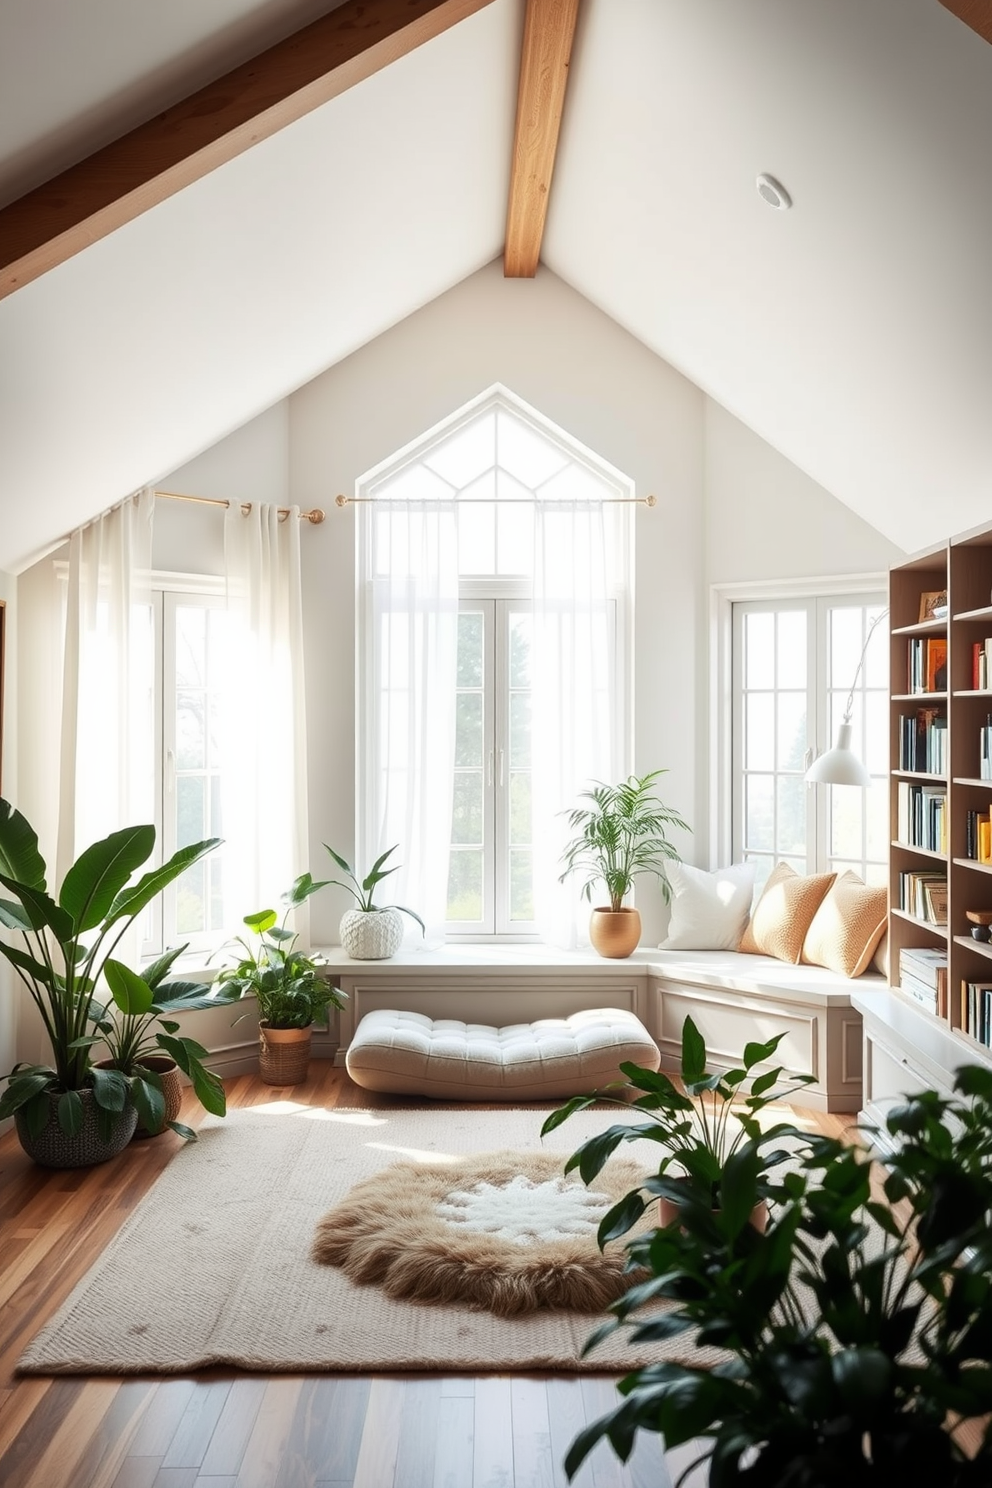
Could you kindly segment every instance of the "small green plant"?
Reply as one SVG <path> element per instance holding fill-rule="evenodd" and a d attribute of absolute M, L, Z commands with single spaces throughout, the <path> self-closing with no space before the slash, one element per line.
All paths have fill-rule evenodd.
<path fill-rule="evenodd" d="M 600 883 L 605 885 L 611 911 L 620 912 L 637 874 L 651 873 L 658 878 L 666 903 L 671 893 L 664 871 L 666 861 L 679 860 L 679 854 L 666 833 L 671 826 L 690 832 L 688 824 L 675 812 L 664 805 L 655 793 L 656 781 L 667 771 L 657 770 L 638 778 L 635 774 L 615 786 L 597 782 L 579 794 L 592 805 L 576 807 L 566 813 L 569 829 L 576 834 L 562 851 L 560 883 L 574 873 L 586 874 L 582 896 L 592 903 L 593 889 Z"/>
<path fill-rule="evenodd" d="M 275 909 L 261 910 L 244 917 L 244 923 L 257 938 L 253 943 L 238 935 L 228 946 L 239 946 L 243 953 L 235 964 L 223 968 L 216 977 L 211 1002 L 234 1002 L 252 994 L 256 999 L 260 1019 L 275 1029 L 305 1028 L 314 1023 L 325 1024 L 327 1007 L 343 1007 L 345 993 L 332 986 L 322 973 L 323 962 L 296 949 L 298 935 L 287 927 L 286 922 L 291 912 L 325 884 L 316 881 L 307 873 L 297 878 L 291 888 L 280 897 L 286 907 L 281 925 Z"/>
<path fill-rule="evenodd" d="M 398 844 L 385 851 L 373 864 L 369 873 L 362 880 L 343 857 L 325 843 L 325 848 L 335 863 L 347 877 L 347 883 L 333 878 L 327 882 L 344 889 L 354 897 L 358 911 L 369 913 L 381 908 L 392 908 L 409 916 L 425 931 L 424 922 L 416 912 L 401 905 L 377 906 L 374 902 L 374 895 L 379 883 L 396 871 L 400 865 L 387 868 L 383 866 L 397 848 Z"/>
<path fill-rule="evenodd" d="M 222 1117 L 226 1112 L 226 1097 L 221 1079 L 201 1063 L 209 1052 L 196 1041 L 180 1033 L 181 1025 L 169 1015 L 212 1006 L 209 988 L 198 982 L 181 981 L 165 982 L 166 975 L 188 946 L 184 945 L 167 952 L 139 975 L 112 958 L 106 962 L 105 973 L 113 1002 L 100 1005 L 95 999 L 89 1017 L 99 1033 L 90 1037 L 91 1044 L 101 1042 L 107 1047 L 109 1064 L 127 1078 L 142 1125 L 153 1135 L 164 1127 L 165 1105 L 160 1076 L 145 1063 L 158 1055 L 171 1059 L 188 1077 L 201 1104 L 211 1113 Z M 170 1128 L 189 1141 L 197 1139 L 194 1130 L 179 1122 L 169 1121 Z"/>
<path fill-rule="evenodd" d="M 618 1384 L 623 1401 L 575 1439 L 564 1461 L 570 1478 L 602 1438 L 626 1461 L 639 1429 L 662 1434 L 667 1449 L 699 1438 L 711 1488 L 986 1488 L 992 1479 L 992 1070 L 966 1065 L 957 1071 L 953 1096 L 927 1090 L 888 1112 L 881 1174 L 864 1146 L 831 1138 L 812 1136 L 796 1167 L 783 1174 L 765 1233 L 746 1223 L 746 1212 L 760 1191 L 757 1171 L 738 1167 L 733 1208 L 714 1213 L 697 1204 L 683 1208 L 678 1223 L 637 1235 L 627 1243 L 628 1265 L 648 1277 L 610 1307 L 614 1317 L 591 1336 L 585 1352 L 621 1327 L 640 1344 L 676 1339 L 723 1350 L 723 1359 L 711 1367 L 667 1361 L 636 1369 Z"/>
<path fill-rule="evenodd" d="M 541 1135 L 556 1129 L 575 1112 L 605 1100 L 645 1114 L 647 1121 L 619 1123 L 587 1141 L 567 1160 L 566 1173 L 577 1168 L 585 1184 L 592 1182 L 621 1143 L 647 1139 L 661 1147 L 657 1174 L 646 1178 L 642 1188 L 630 1193 L 602 1219 L 599 1232 L 602 1244 L 628 1233 L 654 1199 L 663 1197 L 681 1207 L 692 1201 L 712 1211 L 733 1200 L 737 1171 L 758 1172 L 760 1191 L 755 1202 L 769 1196 L 769 1171 L 794 1156 L 800 1132 L 793 1123 L 781 1122 L 762 1127 L 757 1114 L 770 1105 L 788 1100 L 798 1089 L 816 1080 L 813 1074 L 786 1075 L 781 1066 L 753 1073 L 771 1060 L 784 1033 L 764 1043 L 748 1043 L 739 1066 L 724 1072 L 708 1072 L 705 1042 L 690 1016 L 683 1023 L 681 1049 L 681 1089 L 666 1075 L 629 1062 L 619 1066 L 627 1079 L 608 1088 L 618 1091 L 574 1097 L 545 1120 Z"/>

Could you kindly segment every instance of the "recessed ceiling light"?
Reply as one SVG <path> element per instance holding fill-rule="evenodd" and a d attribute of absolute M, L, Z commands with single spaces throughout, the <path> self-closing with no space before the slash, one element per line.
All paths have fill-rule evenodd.
<path fill-rule="evenodd" d="M 788 210 L 792 205 L 792 200 L 788 192 L 777 179 L 767 173 L 760 173 L 756 179 L 756 186 L 759 194 L 765 202 L 778 210 Z"/>

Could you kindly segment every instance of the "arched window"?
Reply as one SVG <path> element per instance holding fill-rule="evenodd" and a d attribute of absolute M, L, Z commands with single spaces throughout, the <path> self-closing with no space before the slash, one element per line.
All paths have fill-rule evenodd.
<path fill-rule="evenodd" d="M 395 899 L 423 912 L 439 936 L 541 938 L 575 944 L 586 916 L 574 914 L 577 885 L 558 885 L 564 812 L 591 779 L 615 779 L 626 773 L 630 738 L 627 677 L 632 485 L 626 478 L 505 389 L 496 386 L 358 481 L 359 522 L 359 862 L 398 843 Z"/>

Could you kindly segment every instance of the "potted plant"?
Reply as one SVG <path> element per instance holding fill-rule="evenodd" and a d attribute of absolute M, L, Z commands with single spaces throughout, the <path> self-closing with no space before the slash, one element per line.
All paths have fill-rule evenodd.
<path fill-rule="evenodd" d="M 252 943 L 239 936 L 233 942 L 243 953 L 236 964 L 221 969 L 212 991 L 211 1001 L 236 1001 L 253 994 L 258 1005 L 260 1046 L 259 1073 L 266 1083 L 278 1085 L 296 1084 L 307 1078 L 313 1025 L 325 1021 L 328 1006 L 343 1007 L 345 994 L 333 987 L 322 973 L 323 962 L 296 949 L 298 934 L 287 928 L 286 919 L 293 910 L 324 884 L 316 883 L 309 873 L 300 876 L 280 898 L 287 907 L 280 925 L 275 909 L 265 909 L 244 917 L 244 923 L 258 939 Z"/>
<path fill-rule="evenodd" d="M 385 869 L 384 864 L 397 848 L 398 843 L 377 858 L 368 874 L 361 880 L 344 858 L 324 843 L 325 847 L 335 863 L 345 874 L 348 881 L 332 880 L 327 882 L 346 889 L 356 901 L 356 908 L 346 911 L 340 922 L 341 947 L 354 959 L 371 960 L 388 959 L 399 949 L 403 936 L 403 925 L 400 915 L 405 914 L 417 922 L 424 934 L 424 922 L 413 910 L 397 905 L 380 907 L 374 904 L 374 894 L 379 883 L 398 869 L 399 864 Z"/>
<path fill-rule="evenodd" d="M 181 1103 L 182 1083 L 180 1071 L 188 1077 L 201 1104 L 210 1112 L 223 1117 L 226 1111 L 226 1097 L 221 1079 L 201 1063 L 208 1053 L 198 1042 L 180 1033 L 180 1025 L 170 1014 L 213 1006 L 208 987 L 198 982 L 181 981 L 165 982 L 165 976 L 188 947 L 184 945 L 168 951 L 140 975 L 113 959 L 106 961 L 105 974 L 113 1001 L 100 1005 L 95 1000 L 89 1015 L 99 1034 L 92 1039 L 105 1045 L 108 1055 L 97 1062 L 98 1067 L 118 1070 L 127 1078 L 138 1114 L 135 1137 L 158 1135 L 168 1127 L 186 1139 L 195 1140 L 197 1133 L 177 1120 Z"/>
<path fill-rule="evenodd" d="M 615 1316 L 591 1338 L 587 1349 L 615 1328 L 630 1328 L 633 1341 L 682 1339 L 723 1349 L 723 1360 L 712 1368 L 666 1361 L 635 1370 L 619 1384 L 624 1401 L 578 1436 L 565 1459 L 570 1477 L 604 1436 L 625 1460 L 638 1430 L 660 1431 L 668 1448 L 700 1437 L 712 1488 L 973 1488 L 992 1482 L 992 1144 L 992 1070 L 969 1065 L 958 1070 L 952 1096 L 926 1091 L 887 1113 L 886 1128 L 894 1146 L 882 1155 L 881 1184 L 870 1152 L 859 1144 L 826 1137 L 813 1137 L 797 1169 L 784 1176 L 766 1232 L 755 1232 L 742 1218 L 759 1189 L 754 1174 L 740 1173 L 734 1208 L 715 1215 L 700 1208 L 683 1211 L 679 1223 L 628 1241 L 628 1260 L 650 1278 L 610 1307 Z"/>
<path fill-rule="evenodd" d="M 794 1158 L 802 1135 L 794 1124 L 783 1122 L 762 1126 L 757 1115 L 768 1106 L 788 1100 L 799 1088 L 816 1080 L 813 1074 L 786 1075 L 780 1066 L 756 1072 L 771 1060 L 784 1033 L 764 1043 L 748 1042 L 740 1065 L 726 1072 L 708 1072 L 705 1043 L 691 1017 L 685 1017 L 681 1045 L 681 1089 L 663 1072 L 650 1070 L 633 1063 L 620 1064 L 627 1083 L 615 1082 L 616 1096 L 603 1093 L 574 1097 L 544 1120 L 542 1136 L 558 1127 L 576 1111 L 605 1100 L 645 1114 L 647 1121 L 618 1123 L 582 1144 L 566 1163 L 566 1173 L 576 1168 L 587 1185 L 597 1177 L 609 1157 L 622 1143 L 646 1139 L 661 1145 L 658 1171 L 605 1215 L 599 1229 L 601 1244 L 622 1237 L 638 1222 L 650 1203 L 658 1200 L 660 1223 L 672 1223 L 690 1203 L 708 1210 L 720 1209 L 733 1195 L 739 1169 L 757 1174 L 752 1222 L 765 1224 L 768 1198 L 775 1191 L 770 1175 L 781 1163 Z"/>
<path fill-rule="evenodd" d="M 132 883 L 133 874 L 151 857 L 156 837 L 153 825 L 132 826 L 113 833 L 86 849 L 69 869 L 56 896 L 48 893 L 47 870 L 33 827 L 5 800 L 0 799 L 0 884 L 14 898 L 0 900 L 0 925 L 21 935 L 22 947 L 0 942 L 0 951 L 28 992 L 40 1016 L 51 1050 L 52 1064 L 18 1064 L 6 1078 L 7 1087 L 0 1101 L 0 1119 L 13 1115 L 21 1144 L 36 1162 L 54 1168 L 84 1166 L 114 1157 L 131 1139 L 138 1117 L 128 1078 L 119 1069 L 97 1069 L 92 1063 L 91 1017 L 100 981 L 124 932 L 158 893 L 220 841 L 212 838 L 186 847 Z"/>
<path fill-rule="evenodd" d="M 639 911 L 624 904 L 637 874 L 650 873 L 658 877 L 666 903 L 671 894 L 664 871 L 665 861 L 677 860 L 680 856 L 666 834 L 669 827 L 691 830 L 678 814 L 663 804 L 654 791 L 657 779 L 666 771 L 657 770 L 640 777 L 633 775 L 615 786 L 596 782 L 580 796 L 591 804 L 576 807 L 566 814 L 569 829 L 576 834 L 563 850 L 560 883 L 573 873 L 586 874 L 581 894 L 592 904 L 593 888 L 604 884 L 609 903 L 593 907 L 590 923 L 590 941 L 603 957 L 622 958 L 630 955 L 640 941 L 641 925 Z"/>

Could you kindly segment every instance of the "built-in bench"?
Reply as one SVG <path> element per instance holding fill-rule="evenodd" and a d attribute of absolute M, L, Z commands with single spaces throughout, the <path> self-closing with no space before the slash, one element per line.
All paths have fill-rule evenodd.
<path fill-rule="evenodd" d="M 703 1035 L 714 1068 L 737 1065 L 746 1042 L 784 1034 L 775 1062 L 794 1074 L 812 1072 L 817 1080 L 793 1099 L 821 1111 L 858 1112 L 862 1103 L 862 1022 L 851 995 L 885 987 L 882 976 L 868 974 L 852 981 L 819 967 L 791 965 L 771 958 L 734 952 L 637 950 L 629 959 L 612 961 L 587 951 L 570 953 L 535 945 L 448 945 L 436 951 L 403 953 L 381 963 L 354 961 L 336 947 L 324 952 L 335 980 L 349 995 L 339 1019 L 336 1061 L 341 1064 L 359 1022 L 368 1011 L 388 1008 L 499 1026 L 605 1007 L 625 1008 L 637 1016 L 660 1046 L 663 1068 L 678 1069 L 683 1019 L 690 1014 Z"/>

